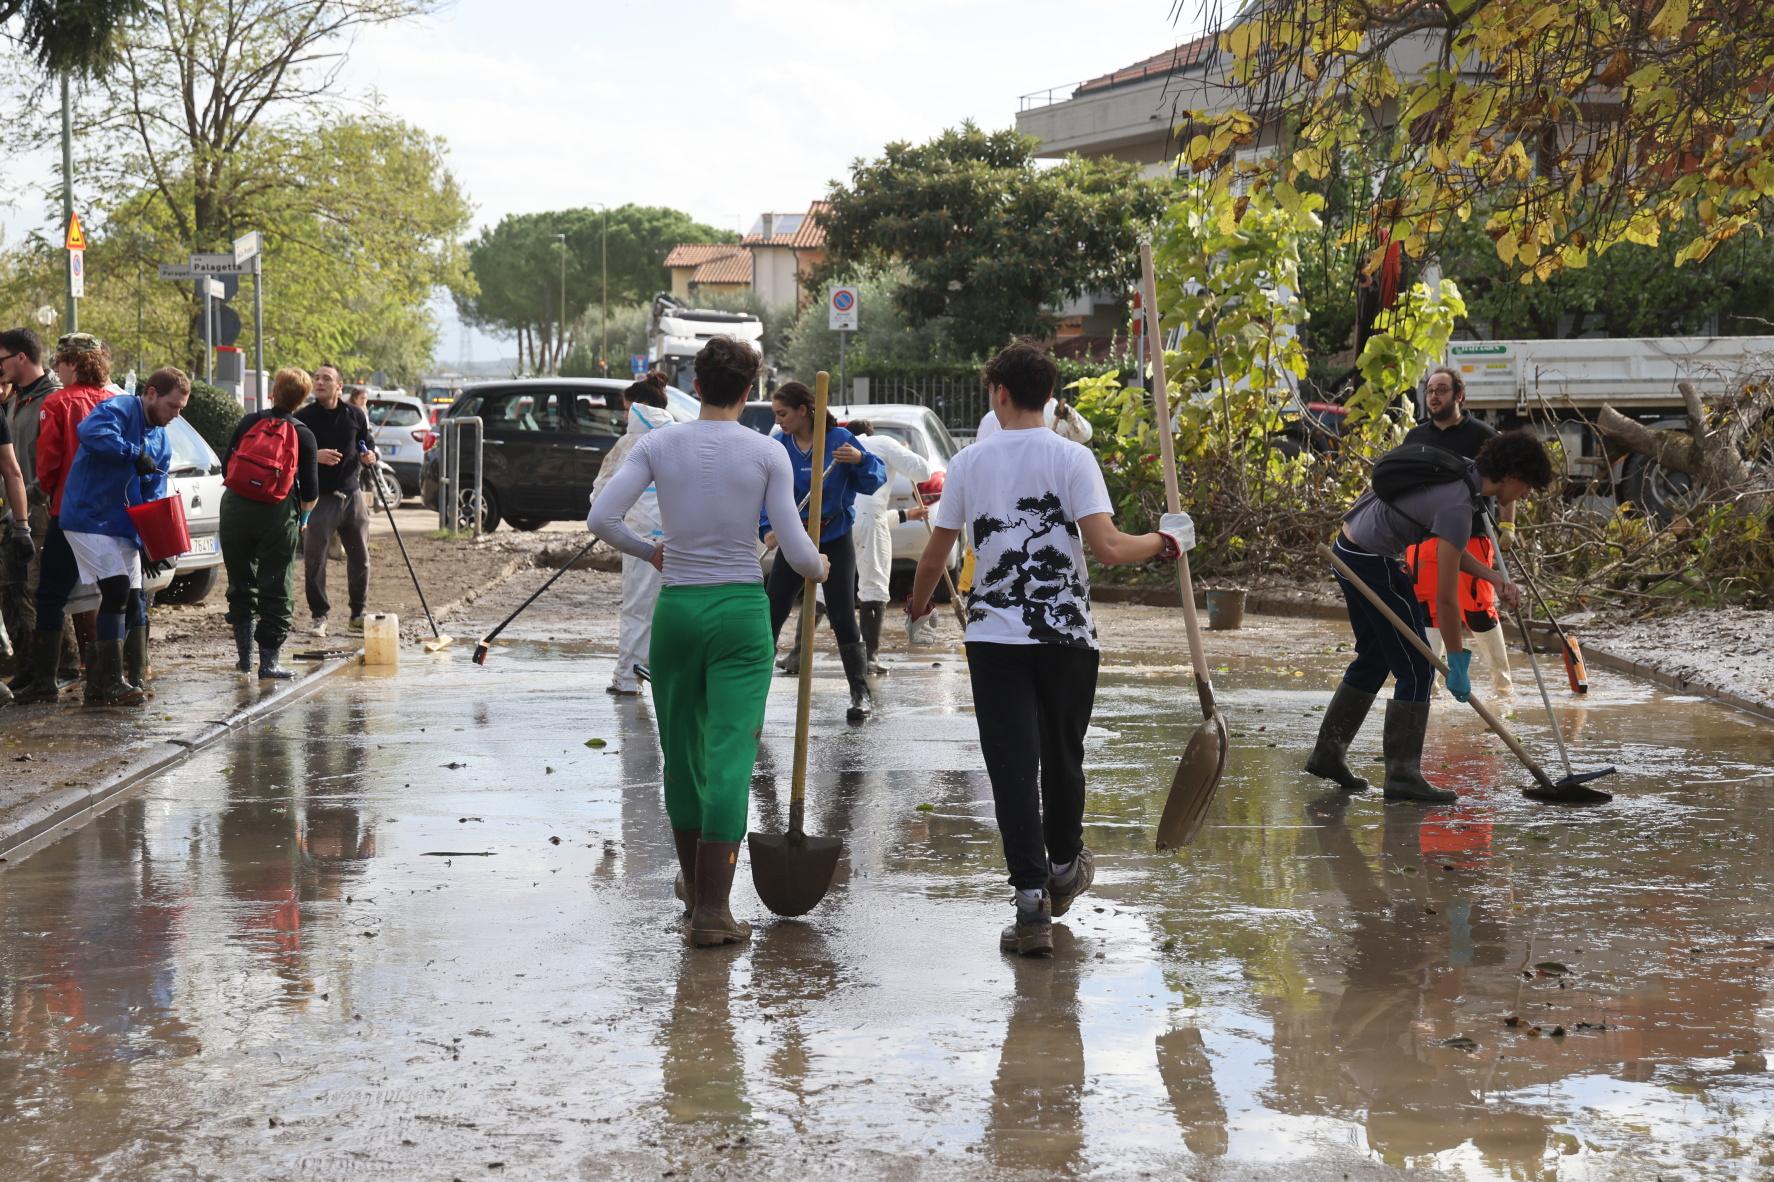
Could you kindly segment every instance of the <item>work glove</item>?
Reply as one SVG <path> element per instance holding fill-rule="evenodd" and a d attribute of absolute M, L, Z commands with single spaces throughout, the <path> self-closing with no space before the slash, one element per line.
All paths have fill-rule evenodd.
<path fill-rule="evenodd" d="M 14 526 L 7 531 L 4 542 L 4 546 L 11 561 L 21 569 L 28 565 L 37 552 L 33 538 L 27 529 Z"/>
<path fill-rule="evenodd" d="M 1196 539 L 1193 520 L 1186 512 L 1164 513 L 1160 519 L 1158 531 L 1165 543 L 1157 558 L 1162 561 L 1175 561 L 1185 552 L 1194 548 Z"/>
<path fill-rule="evenodd" d="M 908 643 L 914 646 L 931 641 L 936 609 L 934 599 L 927 603 L 923 612 L 918 612 L 908 595 L 905 606 L 906 624 Z"/>
<path fill-rule="evenodd" d="M 1516 525 L 1512 522 L 1502 522 L 1498 524 L 1496 533 L 1498 548 L 1505 550 L 1510 550 L 1515 548 L 1517 541 L 1517 532 Z"/>
<path fill-rule="evenodd" d="M 151 560 L 144 549 L 140 554 L 144 580 L 155 578 L 165 572 L 172 570 L 176 564 L 176 557 L 165 558 L 158 560 Z"/>
<path fill-rule="evenodd" d="M 145 449 L 137 453 L 134 459 L 134 466 L 137 474 L 144 477 L 152 475 L 158 470 L 155 460 Z"/>
<path fill-rule="evenodd" d="M 1448 666 L 1447 687 L 1452 696 L 1457 700 L 1464 703 L 1469 701 L 1472 687 L 1470 677 L 1471 651 L 1461 651 L 1448 654 L 1447 661 Z"/>

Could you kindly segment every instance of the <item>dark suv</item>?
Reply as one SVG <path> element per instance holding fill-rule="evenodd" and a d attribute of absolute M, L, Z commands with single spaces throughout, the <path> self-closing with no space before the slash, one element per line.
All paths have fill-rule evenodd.
<path fill-rule="evenodd" d="M 488 383 L 470 387 L 448 408 L 445 418 L 479 416 L 484 432 L 483 531 L 492 532 L 502 520 L 521 530 L 533 530 L 550 521 L 582 519 L 587 512 L 592 486 L 606 455 L 626 428 L 621 392 L 629 383 L 624 380 L 549 378 Z M 437 508 L 439 447 L 427 450 L 422 467 L 420 495 L 427 506 Z M 463 521 L 471 520 L 473 479 L 472 432 L 462 434 L 470 449 L 462 455 Z"/>

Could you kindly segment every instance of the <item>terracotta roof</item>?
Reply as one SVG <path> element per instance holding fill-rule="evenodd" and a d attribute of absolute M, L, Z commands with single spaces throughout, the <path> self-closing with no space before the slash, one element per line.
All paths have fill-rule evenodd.
<path fill-rule="evenodd" d="M 696 268 L 690 279 L 691 284 L 740 284 L 749 285 L 753 279 L 753 259 L 750 251 L 737 247 L 728 247 L 731 253 L 705 262 Z"/>
<path fill-rule="evenodd" d="M 825 245 L 825 232 L 815 215 L 828 209 L 828 202 L 818 201 L 812 203 L 804 214 L 773 213 L 772 217 L 779 219 L 778 225 L 785 223 L 790 227 L 787 233 L 777 232 L 767 237 L 760 233 L 749 233 L 743 237 L 742 244 L 748 247 L 781 247 L 799 250 L 819 249 Z"/>
<path fill-rule="evenodd" d="M 733 243 L 688 243 L 675 245 L 668 254 L 663 264 L 668 269 L 700 266 L 714 259 L 726 257 L 739 248 Z"/>
<path fill-rule="evenodd" d="M 1211 53 L 1215 38 L 1209 34 L 1115 71 L 1081 83 L 1074 92 L 1074 96 L 1110 89 L 1125 84 L 1168 75 L 1200 63 Z"/>

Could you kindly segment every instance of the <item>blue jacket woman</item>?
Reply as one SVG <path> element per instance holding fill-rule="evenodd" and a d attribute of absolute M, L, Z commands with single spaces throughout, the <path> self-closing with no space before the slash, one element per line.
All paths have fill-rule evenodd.
<path fill-rule="evenodd" d="M 831 572 L 824 586 L 826 607 L 853 698 L 846 718 L 860 723 L 872 713 L 872 696 L 867 679 L 867 651 L 858 626 L 855 599 L 855 557 L 851 534 L 856 497 L 879 490 L 888 478 L 884 461 L 866 451 L 852 434 L 836 425 L 828 411 L 819 548 L 830 560 Z M 772 400 L 783 446 L 787 449 L 794 472 L 797 504 L 807 496 L 811 483 L 814 395 L 804 384 L 789 381 L 777 389 Z M 802 583 L 786 562 L 775 562 L 767 580 L 773 634 L 778 636 L 792 609 Z M 767 546 L 773 539 L 767 513 L 760 526 Z"/>

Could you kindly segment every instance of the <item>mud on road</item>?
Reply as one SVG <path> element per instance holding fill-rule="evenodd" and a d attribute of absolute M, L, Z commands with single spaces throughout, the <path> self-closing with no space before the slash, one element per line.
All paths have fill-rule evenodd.
<path fill-rule="evenodd" d="M 1466 792 L 1457 809 L 1418 809 L 1329 794 L 1297 770 L 1344 654 L 1342 629 L 1287 619 L 1206 637 L 1233 742 L 1227 781 L 1199 845 L 1174 858 L 1152 853 L 1152 826 L 1195 703 L 1166 608 L 1105 608 L 1098 620 L 1108 648 L 1088 757 L 1087 843 L 1098 853 L 1099 883 L 1063 921 L 1054 960 L 1018 963 L 996 952 L 1008 896 L 958 648 L 890 649 L 879 720 L 851 729 L 834 656 L 818 656 L 808 829 L 846 840 L 838 883 L 807 922 L 770 922 L 740 874 L 734 911 L 760 925 L 749 947 L 691 953 L 678 927 L 650 704 L 605 696 L 617 602 L 611 575 L 571 571 L 479 669 L 463 645 L 432 657 L 407 649 L 395 674 L 363 670 L 199 756 L 71 837 L 0 875 L 0 1155 L 32 1179 L 614 1177 L 1185 1178 L 1743 1178 L 1764 1168 L 1774 1103 L 1764 1058 L 1774 933 L 1766 794 L 1774 775 L 1769 728 L 1707 703 L 1601 674 L 1589 700 L 1558 699 L 1559 722 L 1583 761 L 1621 765 L 1615 804 L 1581 812 L 1531 805 L 1516 794 L 1526 777 L 1457 703 L 1436 708 L 1425 767 Z M 754 785 L 754 829 L 782 828 L 793 725 L 791 682 L 776 680 Z M 499 618 L 545 575 L 527 570 L 461 617 L 463 636 Z M 1544 722 L 1518 700 L 1514 719 L 1532 750 L 1550 746 Z M 1353 745 L 1358 768 L 1378 758 L 1377 719 Z"/>

